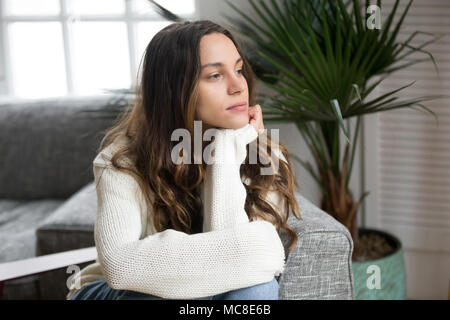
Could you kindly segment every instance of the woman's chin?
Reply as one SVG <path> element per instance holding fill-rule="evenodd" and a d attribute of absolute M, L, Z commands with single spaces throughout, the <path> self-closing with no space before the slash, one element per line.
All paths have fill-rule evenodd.
<path fill-rule="evenodd" d="M 228 127 L 234 129 L 238 129 L 243 127 L 249 123 L 248 118 L 249 117 L 242 117 L 242 119 L 236 119 L 236 120 L 229 123 Z"/>
<path fill-rule="evenodd" d="M 212 127 L 221 128 L 234 129 L 238 129 L 243 127 L 249 123 L 249 119 L 248 116 L 242 116 L 237 117 L 237 116 L 232 118 L 228 118 L 227 121 L 222 121 L 222 123 L 211 124 L 210 126 Z"/>

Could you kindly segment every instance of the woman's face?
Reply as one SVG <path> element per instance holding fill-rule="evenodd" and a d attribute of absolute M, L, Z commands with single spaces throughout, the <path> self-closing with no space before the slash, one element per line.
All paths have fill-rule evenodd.
<path fill-rule="evenodd" d="M 214 33 L 203 36 L 200 42 L 200 56 L 202 69 L 201 69 L 198 87 L 199 96 L 196 111 L 195 119 L 202 121 L 203 130 L 213 127 L 237 129 L 242 127 L 249 123 L 248 106 L 248 89 L 247 82 L 242 73 L 243 62 L 233 42 L 226 36 L 220 33 Z M 242 103 L 246 104 L 242 110 L 227 110 L 228 107 Z"/>

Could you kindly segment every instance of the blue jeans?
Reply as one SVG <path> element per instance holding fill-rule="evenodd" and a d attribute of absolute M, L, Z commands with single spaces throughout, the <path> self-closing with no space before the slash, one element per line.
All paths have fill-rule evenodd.
<path fill-rule="evenodd" d="M 118 290 L 110 288 L 105 280 L 96 280 L 80 289 L 77 293 L 72 296 L 70 300 L 164 300 L 165 298 L 129 290 Z M 279 285 L 277 280 L 274 277 L 271 281 L 253 286 L 242 288 L 211 296 L 204 297 L 193 299 L 196 300 L 278 300 Z"/>

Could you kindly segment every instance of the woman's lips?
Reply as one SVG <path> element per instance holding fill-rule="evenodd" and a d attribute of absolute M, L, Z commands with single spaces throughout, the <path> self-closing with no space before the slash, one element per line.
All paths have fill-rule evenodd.
<path fill-rule="evenodd" d="M 237 106 L 230 108 L 229 108 L 226 110 L 233 111 L 242 111 L 246 110 L 247 105 L 245 104 Z"/>

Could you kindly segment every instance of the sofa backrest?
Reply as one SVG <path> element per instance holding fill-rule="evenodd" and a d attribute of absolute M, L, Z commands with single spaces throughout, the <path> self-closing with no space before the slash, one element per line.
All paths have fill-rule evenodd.
<path fill-rule="evenodd" d="M 0 199 L 34 199 L 57 198 L 65 199 L 93 180 L 92 163 L 96 155 L 96 151 L 107 129 L 111 127 L 114 119 L 102 117 L 97 113 L 84 112 L 83 110 L 103 110 L 116 100 L 118 96 L 108 95 L 95 96 L 50 98 L 32 100 L 0 100 Z"/>

